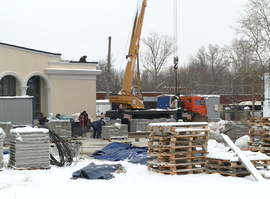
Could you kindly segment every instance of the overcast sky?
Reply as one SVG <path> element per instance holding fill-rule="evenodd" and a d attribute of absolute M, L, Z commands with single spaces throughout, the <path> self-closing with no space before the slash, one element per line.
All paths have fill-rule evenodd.
<path fill-rule="evenodd" d="M 127 53 L 129 44 L 128 41 L 137 2 L 137 0 L 26 0 L 0 0 L 0 22 L 1 26 L 0 37 L 0 42 L 56 53 L 61 53 L 63 59 L 68 60 L 78 61 L 81 56 L 88 55 L 87 61 L 98 61 L 101 59 L 106 59 L 108 52 L 108 37 L 112 36 L 112 55 L 115 60 L 115 65 L 120 68 L 125 68 L 126 62 L 124 57 Z M 177 0 L 178 23 L 177 27 L 178 31 L 178 55 L 180 59 L 180 64 L 187 62 L 190 56 L 195 55 L 197 50 L 202 46 L 206 47 L 210 44 L 229 45 L 233 37 L 233 30 L 228 26 L 235 24 L 235 20 L 243 13 L 243 6 L 249 0 Z M 146 10 L 142 32 L 142 37 L 147 37 L 150 32 L 156 32 L 174 37 L 174 0 L 148 0 Z"/>

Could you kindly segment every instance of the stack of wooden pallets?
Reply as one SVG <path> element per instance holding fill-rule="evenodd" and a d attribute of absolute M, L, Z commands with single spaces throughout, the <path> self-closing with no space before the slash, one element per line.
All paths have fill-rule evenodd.
<path fill-rule="evenodd" d="M 150 131 L 149 141 L 148 146 L 148 159 L 147 161 L 149 170 L 154 171 L 160 173 L 173 175 L 178 174 L 189 174 L 200 173 L 205 171 L 205 159 L 207 151 L 207 143 L 209 139 L 210 130 L 208 128 L 208 123 L 204 122 L 172 122 L 170 123 L 150 123 L 148 127 L 148 131 Z"/>
<path fill-rule="evenodd" d="M 250 141 L 248 144 L 248 150 L 255 152 L 259 152 L 264 153 L 268 155 L 270 155 L 270 118 L 250 118 L 250 124 L 249 122 L 250 131 L 249 135 L 250 137 Z"/>
<path fill-rule="evenodd" d="M 208 157 L 206 157 L 206 173 L 210 174 L 213 173 L 218 173 L 225 176 L 239 177 L 243 177 L 247 176 L 251 174 L 246 168 L 244 164 L 237 158 L 239 157 L 233 157 L 232 155 L 232 158 L 226 159 L 219 159 Z M 251 152 L 246 154 L 245 154 L 247 158 L 249 158 L 251 162 L 257 170 L 261 171 L 265 171 L 269 170 L 270 160 L 269 156 L 267 156 L 264 154 L 259 154 L 261 153 L 247 151 L 247 152 Z"/>

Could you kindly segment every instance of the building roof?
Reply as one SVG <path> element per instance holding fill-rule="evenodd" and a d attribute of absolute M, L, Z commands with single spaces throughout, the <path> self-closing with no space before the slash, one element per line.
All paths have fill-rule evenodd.
<path fill-rule="evenodd" d="M 60 56 L 61 56 L 61 53 L 55 53 L 49 52 L 38 50 L 33 49 L 19 46 L 14 45 L 0 42 L 0 45 L 8 47 L 20 49 L 34 52 L 42 53 L 51 55 Z"/>

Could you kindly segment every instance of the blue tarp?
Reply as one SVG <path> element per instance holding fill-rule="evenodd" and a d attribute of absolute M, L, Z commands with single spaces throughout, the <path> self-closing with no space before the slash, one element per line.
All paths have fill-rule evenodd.
<path fill-rule="evenodd" d="M 113 142 L 105 147 L 101 150 L 98 150 L 94 153 L 89 155 L 89 157 L 93 157 L 96 159 L 106 160 L 113 161 L 123 161 L 125 160 L 131 163 L 139 163 L 143 165 L 147 165 L 147 155 L 148 147 L 134 147 L 133 148 L 131 144 L 124 144 L 116 142 Z"/>
<path fill-rule="evenodd" d="M 109 165 L 110 164 L 97 165 L 92 162 L 87 166 L 75 172 L 73 172 L 71 180 L 72 179 L 74 179 L 81 178 L 93 180 L 94 179 L 110 179 L 114 177 L 112 173 L 113 173 L 117 170 L 123 171 L 124 169 L 121 164 Z"/>

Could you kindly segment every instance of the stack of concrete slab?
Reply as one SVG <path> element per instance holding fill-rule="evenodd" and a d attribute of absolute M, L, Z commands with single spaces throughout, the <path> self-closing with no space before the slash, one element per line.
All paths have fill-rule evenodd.
<path fill-rule="evenodd" d="M 50 168 L 50 146 L 49 129 L 39 128 L 23 127 L 25 128 L 18 128 L 10 130 L 10 157 L 8 165 L 9 167 L 17 169 L 46 169 Z"/>
<path fill-rule="evenodd" d="M 130 132 L 148 132 L 148 125 L 151 123 L 169 122 L 175 122 L 175 120 L 173 119 L 161 118 L 157 118 L 159 119 L 132 119 L 130 123 Z"/>
<path fill-rule="evenodd" d="M 3 168 L 3 140 L 4 142 L 3 137 L 3 135 L 2 137 L 3 133 L 3 130 L 4 129 L 0 128 L 0 172 Z"/>
<path fill-rule="evenodd" d="M 103 126 L 102 129 L 102 133 L 101 135 L 102 139 L 106 139 L 119 138 L 128 138 L 128 126 L 127 124 L 123 124 L 115 123 L 114 125 L 108 126 Z"/>
<path fill-rule="evenodd" d="M 109 126 L 114 125 L 116 123 L 121 123 L 121 119 L 112 119 L 108 120 L 105 120 L 106 125 Z"/>
<path fill-rule="evenodd" d="M 72 140 L 72 136 L 71 123 L 69 120 L 50 120 L 47 124 L 48 127 L 50 128 L 58 135 L 63 139 L 66 140 Z"/>
<path fill-rule="evenodd" d="M 4 139 L 4 144 L 9 144 L 9 138 L 10 130 L 13 128 L 11 122 L 0 122 L 0 128 L 2 128 L 6 134 L 5 141 Z"/>

